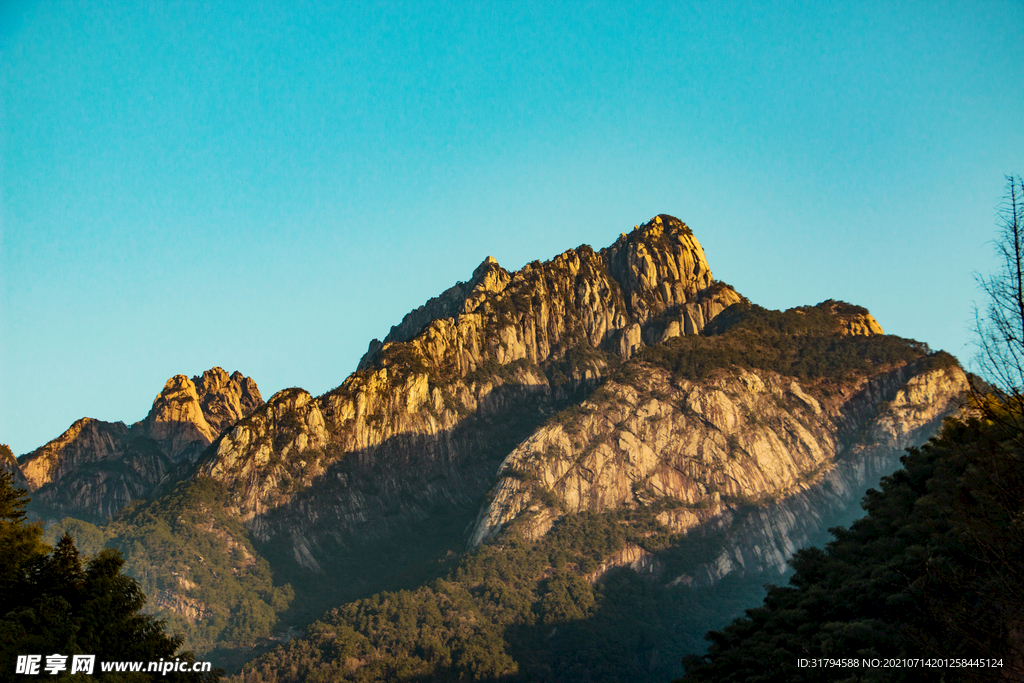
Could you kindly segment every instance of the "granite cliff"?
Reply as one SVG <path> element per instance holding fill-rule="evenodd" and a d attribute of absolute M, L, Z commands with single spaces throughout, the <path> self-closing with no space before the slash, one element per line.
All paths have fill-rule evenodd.
<path fill-rule="evenodd" d="M 499 468 L 498 479 L 474 526 L 470 541 L 474 547 L 512 525 L 526 538 L 538 539 L 563 515 L 659 505 L 658 521 L 676 533 L 720 534 L 721 553 L 688 575 L 662 577 L 670 582 L 711 584 L 732 571 L 783 573 L 792 551 L 821 536 L 823 530 L 844 520 L 866 489 L 897 467 L 904 448 L 925 442 L 944 417 L 958 410 L 969 385 L 961 368 L 926 357 L 869 376 L 861 376 L 826 393 L 822 387 L 769 371 L 736 369 L 699 383 L 679 378 L 660 366 L 649 365 L 629 383 L 611 380 L 578 407 L 557 416 L 511 452 Z M 609 559 L 603 570 L 622 564 L 660 571 L 652 555 L 627 553 L 622 560 Z"/>
<path fill-rule="evenodd" d="M 468 547 L 470 556 L 510 541 L 538 544 L 574 517 L 613 519 L 626 526 L 640 518 L 664 549 L 706 539 L 714 551 L 689 564 L 667 560 L 639 536 L 590 563 L 565 565 L 590 582 L 601 582 L 617 567 L 630 566 L 666 587 L 711 585 L 731 575 L 781 570 L 792 550 L 851 513 L 863 491 L 896 466 L 902 448 L 927 439 L 944 417 L 957 410 L 967 381 L 954 359 L 918 343 L 889 336 L 865 309 L 834 301 L 780 312 L 762 310 L 713 276 L 702 248 L 685 223 L 662 214 L 599 251 L 585 245 L 510 273 L 489 256 L 470 276 L 409 314 L 380 341 L 372 341 L 356 372 L 321 397 L 293 387 L 263 402 L 252 380 L 215 368 L 198 378 L 171 377 L 144 420 L 132 426 L 86 419 L 18 462 L 40 510 L 100 521 L 161 486 L 162 495 L 130 508 L 105 529 L 107 541 L 126 550 L 130 565 L 156 603 L 203 650 L 252 644 L 289 605 L 291 580 L 297 601 L 290 613 L 297 624 L 319 615 L 325 607 L 435 575 Z M 547 581 L 553 569 L 545 564 L 531 581 Z"/>
<path fill-rule="evenodd" d="M 143 497 L 178 464 L 194 460 L 225 428 L 247 415 L 263 403 L 255 382 L 237 372 L 229 376 L 223 369 L 216 367 L 191 380 L 182 374 L 172 377 L 155 399 L 147 418 L 130 426 L 89 418 L 81 418 L 59 437 L 20 458 L 18 465 L 28 489 L 33 492 L 32 510 L 40 516 L 56 519 L 67 515 L 96 520 L 110 517 L 131 501 Z"/>
<path fill-rule="evenodd" d="M 323 566 L 317 548 L 328 541 L 343 548 L 346 535 L 388 534 L 387 526 L 425 519 L 437 499 L 471 507 L 486 490 L 504 453 L 561 404 L 587 394 L 609 370 L 645 346 L 679 335 L 700 333 L 706 323 L 741 298 L 730 286 L 715 282 L 702 249 L 689 228 L 675 218 L 661 215 L 599 252 L 584 245 L 545 263 L 534 262 L 511 274 L 488 257 L 467 283 L 457 285 L 410 314 L 381 342 L 372 343 L 358 370 L 335 390 L 315 399 L 296 389 L 274 396 L 264 407 L 223 435 L 200 461 L 198 472 L 225 484 L 239 502 L 240 514 L 263 542 L 279 535 L 291 539 L 295 561 L 311 569 Z"/>

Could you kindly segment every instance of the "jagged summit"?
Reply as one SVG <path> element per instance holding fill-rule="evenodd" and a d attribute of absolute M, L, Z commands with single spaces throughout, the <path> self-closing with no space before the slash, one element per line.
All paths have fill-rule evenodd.
<path fill-rule="evenodd" d="M 839 301 L 829 300 L 819 304 L 816 308 L 823 308 L 829 311 L 838 321 L 845 334 L 856 335 L 884 335 L 884 330 L 873 316 L 865 308 Z"/>
<path fill-rule="evenodd" d="M 480 273 L 489 269 L 493 266 L 499 266 L 498 260 L 489 254 L 474 271 L 473 275 L 474 279 L 477 278 Z"/>
<path fill-rule="evenodd" d="M 595 386 L 614 365 L 644 347 L 676 336 L 698 334 L 708 322 L 742 297 L 728 286 L 715 282 L 701 245 L 682 221 L 662 214 L 600 251 L 584 245 L 510 273 L 491 256 L 484 260 L 467 283 L 458 283 L 405 316 L 383 341 L 373 340 L 357 371 L 334 390 L 299 408 L 288 418 L 265 407 L 227 434 L 199 463 L 199 473 L 216 478 L 235 493 L 241 515 L 264 540 L 278 534 L 268 516 L 291 499 L 293 490 L 310 486 L 340 453 L 375 453 L 352 460 L 352 467 L 389 467 L 389 451 L 404 465 L 399 481 L 380 504 L 391 505 L 413 482 L 406 479 L 405 469 L 440 478 L 453 501 L 478 497 L 497 463 L 478 459 L 461 472 L 456 465 L 474 452 L 463 445 L 442 442 L 425 451 L 408 449 L 407 442 L 438 439 L 477 412 L 498 414 L 537 392 L 551 397 Z M 345 486 L 331 493 L 334 510 L 320 519 L 332 519 L 332 535 L 357 527 L 366 519 L 364 494 Z M 312 568 L 316 550 L 296 540 L 295 556 Z M 278 456 L 285 451 L 305 464 L 298 469 Z M 421 494 L 408 489 L 404 507 Z M 321 532 L 309 527 L 302 537 L 317 538 Z M 298 523 L 304 528 L 322 524 L 310 518 Z M 325 432 L 330 438 L 330 448 L 312 445 L 323 443 Z"/>
<path fill-rule="evenodd" d="M 175 461 L 185 457 L 192 459 L 216 438 L 221 431 L 250 413 L 263 402 L 255 382 L 237 371 L 229 376 L 221 367 L 215 367 L 192 379 L 182 375 L 176 375 L 168 380 L 142 424 L 142 433 L 158 442 L 169 457 Z"/>
<path fill-rule="evenodd" d="M 145 494 L 179 462 L 193 460 L 228 426 L 248 415 L 264 403 L 255 382 L 237 371 L 230 375 L 219 366 L 192 378 L 179 374 L 170 378 L 156 397 L 146 418 L 130 426 L 120 422 L 108 422 L 88 417 L 79 419 L 57 438 L 20 458 L 18 464 L 38 510 L 43 508 L 62 514 L 78 514 L 90 517 L 108 517 L 133 499 Z"/>
<path fill-rule="evenodd" d="M 6 471 L 12 474 L 15 486 L 23 487 L 28 486 L 18 462 L 9 446 L 5 444 L 0 444 L 0 472 Z"/>
<path fill-rule="evenodd" d="M 501 291 L 509 280 L 509 273 L 499 265 L 495 258 L 490 255 L 474 270 L 469 282 L 459 282 L 438 296 L 430 299 L 427 303 L 405 315 L 399 325 L 393 326 L 383 342 L 377 339 L 371 340 L 367 351 L 358 364 L 358 369 L 362 370 L 371 366 L 385 345 L 391 343 L 409 341 L 433 320 L 453 317 L 473 310 L 476 302 L 487 292 Z"/>
<path fill-rule="evenodd" d="M 584 245 L 510 272 L 488 255 L 470 276 L 403 317 L 382 342 L 375 339 L 357 371 L 321 397 L 296 388 L 279 391 L 264 404 L 252 380 L 214 368 L 197 378 L 178 375 L 168 381 L 145 420 L 133 426 L 84 419 L 39 461 L 60 475 L 32 495 L 53 520 L 70 513 L 90 519 L 110 516 L 134 498 L 154 495 L 117 521 L 133 551 L 129 560 L 162 606 L 210 647 L 248 647 L 252 637 L 269 635 L 270 619 L 288 606 L 268 590 L 239 596 L 219 590 L 228 583 L 268 587 L 280 576 L 317 609 L 375 592 L 389 581 L 408 582 L 407 567 L 436 567 L 452 548 L 509 533 L 541 539 L 558 519 L 580 513 L 631 529 L 635 543 L 593 557 L 593 571 L 572 559 L 530 576 L 569 577 L 579 587 L 624 564 L 674 584 L 710 582 L 729 572 L 784 568 L 786 555 L 844 510 L 898 460 L 902 447 L 927 438 L 967 387 L 963 372 L 914 342 L 886 336 L 865 309 L 833 301 L 783 312 L 761 309 L 714 277 L 703 249 L 686 223 L 662 213 L 598 250 Z M 645 529 L 667 542 L 721 532 L 722 550 L 686 568 L 661 563 Z M 145 539 L 151 516 L 165 520 L 172 534 L 188 532 L 173 545 Z M 221 575 L 216 591 L 206 589 L 214 568 Z"/>
<path fill-rule="evenodd" d="M 569 250 L 546 262 L 529 264 L 511 275 L 490 255 L 475 269 L 469 282 L 457 284 L 405 316 L 400 324 L 393 327 L 383 342 L 374 339 L 357 367 L 364 371 L 377 363 L 385 346 L 391 343 L 411 341 L 433 322 L 479 312 L 484 314 L 497 309 L 505 310 L 527 296 L 532 297 L 538 277 L 570 277 L 588 282 L 580 285 L 586 289 L 603 280 L 608 284 L 607 296 L 625 304 L 622 318 L 606 321 L 592 345 L 615 344 L 608 335 L 632 322 L 641 327 L 669 309 L 681 308 L 677 322 L 681 332 L 698 333 L 708 319 L 742 298 L 728 287 L 720 287 L 712 292 L 713 277 L 702 247 L 686 224 L 671 215 L 660 214 L 627 234 L 623 233 L 614 244 L 597 252 L 587 245 Z M 639 346 L 638 328 L 625 331 L 627 354 Z M 579 297 L 591 295 L 581 292 L 567 293 L 574 306 L 580 305 Z M 665 333 L 662 325 L 650 338 Z M 708 303 L 715 298 L 721 305 Z"/>

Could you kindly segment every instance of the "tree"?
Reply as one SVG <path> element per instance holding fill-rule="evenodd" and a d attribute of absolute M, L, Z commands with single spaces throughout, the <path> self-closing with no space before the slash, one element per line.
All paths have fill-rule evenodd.
<path fill-rule="evenodd" d="M 1009 175 L 1007 179 L 1006 195 L 998 211 L 999 233 L 994 243 L 999 262 L 996 272 L 989 276 L 976 276 L 977 282 L 989 298 L 984 311 L 976 310 L 975 332 L 979 351 L 976 359 L 982 373 L 1003 394 L 1006 401 L 1016 408 L 1016 413 L 1024 414 L 1024 293 L 1024 184 L 1020 176 Z"/>
<path fill-rule="evenodd" d="M 25 491 L 13 488 L 11 472 L 0 472 L 0 680 L 13 680 L 17 655 L 96 655 L 96 661 L 123 661 L 192 660 L 192 653 L 178 652 L 182 638 L 165 634 L 163 622 L 141 612 L 147 599 L 136 581 L 121 572 L 125 561 L 115 549 L 103 549 L 84 564 L 71 536 L 66 533 L 52 550 L 42 540 L 42 527 L 27 523 L 25 509 L 29 499 Z M 105 674 L 97 668 L 91 678 L 113 681 L 151 680 L 148 674 Z M 219 674 L 171 674 L 161 677 L 171 681 L 215 681 Z"/>
<path fill-rule="evenodd" d="M 24 587 L 28 579 L 28 571 L 33 561 L 46 554 L 50 549 L 42 540 L 42 529 L 37 525 L 26 524 L 26 507 L 29 500 L 26 491 L 12 487 L 13 475 L 8 471 L 0 471 L 0 616 L 8 611 L 8 604 Z"/>

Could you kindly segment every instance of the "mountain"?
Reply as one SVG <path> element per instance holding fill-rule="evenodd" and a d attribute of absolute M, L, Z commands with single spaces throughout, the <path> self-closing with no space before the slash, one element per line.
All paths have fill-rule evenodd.
<path fill-rule="evenodd" d="M 264 402 L 243 377 L 171 378 L 146 420 L 131 427 L 88 420 L 23 460 L 20 467 L 35 478 L 41 503 L 94 521 L 120 510 L 100 531 L 69 520 L 55 526 L 123 549 L 134 575 L 192 646 L 235 666 L 254 656 L 253 644 L 285 626 L 304 627 L 329 607 L 342 605 L 285 648 L 274 650 L 244 674 L 254 680 L 303 680 L 313 674 L 358 680 L 397 675 L 400 659 L 410 675 L 475 679 L 513 674 L 527 680 L 575 680 L 590 637 L 606 644 L 608 676 L 641 681 L 679 674 L 666 640 L 676 633 L 677 649 L 757 599 L 763 573 L 778 576 L 792 551 L 850 517 L 864 491 L 897 466 L 901 448 L 927 440 L 945 416 L 957 411 L 968 380 L 953 358 L 917 342 L 889 336 L 865 309 L 835 301 L 778 312 L 761 309 L 713 276 L 700 243 L 682 221 L 661 214 L 598 252 L 585 245 L 510 273 L 489 256 L 471 276 L 407 315 L 382 341 L 374 340 L 354 373 L 322 397 L 288 388 Z M 426 641 L 425 618 L 436 608 L 443 627 Z M 373 626 L 385 611 L 399 619 L 386 629 Z M 660 620 L 663 633 L 640 625 Z"/>
<path fill-rule="evenodd" d="M 5 444 L 0 444 L 0 470 L 11 472 L 13 476 L 13 481 L 16 486 L 25 487 L 25 481 L 17 459 L 14 455 L 9 446 Z"/>
<path fill-rule="evenodd" d="M 245 417 L 263 403 L 255 382 L 237 372 L 229 376 L 223 369 L 216 367 L 192 379 L 180 374 L 172 377 L 157 396 L 147 417 L 141 422 L 128 426 L 121 422 L 112 423 L 90 418 L 81 418 L 59 437 L 20 458 L 18 465 L 28 489 L 33 492 L 31 510 L 41 517 L 55 519 L 68 515 L 93 520 L 109 518 L 130 502 L 146 495 L 180 463 L 193 461 L 226 427 Z"/>
<path fill-rule="evenodd" d="M 1019 513 L 1024 506 L 1024 454 L 1021 449 L 1020 408 L 993 399 L 966 421 L 951 422 L 922 449 L 909 449 L 902 466 L 864 499 L 866 515 L 848 527 L 834 530 L 834 538 L 825 547 L 800 550 L 793 561 L 795 571 L 788 586 L 771 588 L 763 603 L 724 629 L 710 633 L 708 655 L 687 657 L 687 676 L 678 683 L 706 683 L 743 680 L 774 682 L 838 680 L 910 681 L 923 680 L 991 681 L 1024 679 L 1024 597 L 1020 591 L 1024 545 Z M 833 660 L 823 669 L 806 663 Z"/>
<path fill-rule="evenodd" d="M 359 369 L 338 388 L 315 399 L 299 389 L 278 394 L 265 407 L 221 437 L 199 463 L 198 472 L 224 484 L 239 502 L 240 514 L 261 541 L 282 538 L 299 565 L 318 571 L 322 558 L 345 548 L 348 536 L 388 535 L 389 528 L 428 518 L 437 499 L 471 508 L 492 483 L 495 468 L 508 451 L 562 403 L 580 399 L 613 367 L 648 343 L 703 329 L 704 323 L 741 298 L 729 286 L 714 282 L 702 249 L 687 226 L 672 217 L 661 216 L 599 253 L 585 246 L 510 274 L 488 257 L 466 285 L 458 285 L 405 317 L 382 344 L 373 342 Z"/>
<path fill-rule="evenodd" d="M 710 322 L 701 336 L 681 337 L 642 350 L 617 366 L 590 396 L 550 416 L 506 456 L 476 518 L 469 539 L 474 548 L 443 577 L 411 592 L 393 591 L 350 602 L 310 626 L 307 635 L 257 660 L 242 674 L 245 681 L 434 679 L 438 680 L 664 680 L 679 673 L 682 655 L 700 649 L 702 633 L 744 607 L 736 596 L 754 601 L 764 575 L 780 577 L 795 548 L 820 540 L 829 526 L 847 522 L 867 488 L 898 466 L 902 447 L 924 441 L 961 403 L 968 380 L 951 355 L 929 353 L 923 344 L 871 333 L 866 311 L 834 302 L 778 313 L 740 302 Z"/>

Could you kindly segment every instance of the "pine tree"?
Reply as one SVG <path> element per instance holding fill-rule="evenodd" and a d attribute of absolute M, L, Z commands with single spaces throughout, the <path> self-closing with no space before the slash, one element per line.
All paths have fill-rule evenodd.
<path fill-rule="evenodd" d="M 178 652 L 183 639 L 164 633 L 164 622 L 141 612 L 147 600 L 137 581 L 122 573 L 124 561 L 116 549 L 104 549 L 84 564 L 71 536 L 66 533 L 52 550 L 42 540 L 40 525 L 27 523 L 25 509 L 29 499 L 25 491 L 13 488 L 11 474 L 3 471 L 0 475 L 0 681 L 14 680 L 17 655 L 96 655 L 96 661 L 124 661 L 193 660 L 192 653 Z M 104 674 L 98 668 L 84 680 L 115 681 L 149 681 L 150 674 Z M 169 674 L 160 678 L 169 681 L 216 681 L 221 672 L 210 674 Z"/>

